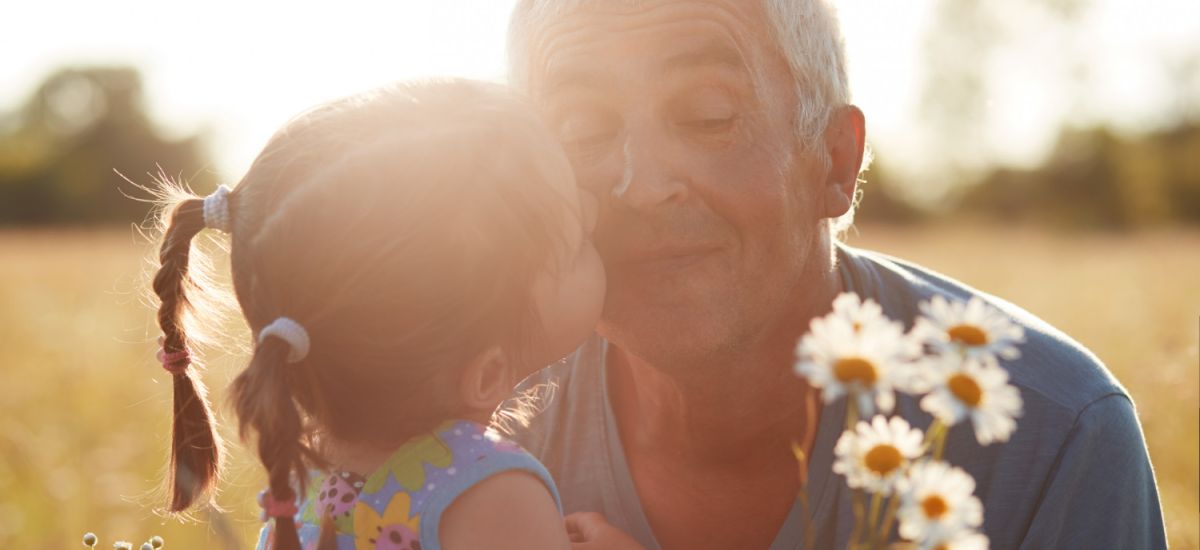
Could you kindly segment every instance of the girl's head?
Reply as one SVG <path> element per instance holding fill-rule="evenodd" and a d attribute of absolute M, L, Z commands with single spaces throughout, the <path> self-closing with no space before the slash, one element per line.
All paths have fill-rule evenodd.
<path fill-rule="evenodd" d="M 569 164 L 552 137 L 523 102 L 500 86 L 458 80 L 395 86 L 329 103 L 303 114 L 278 131 L 228 197 L 233 284 L 239 304 L 254 335 L 282 316 L 299 322 L 311 340 L 308 354 L 299 362 L 288 362 L 293 350 L 283 338 L 269 337 L 257 342 L 251 362 L 233 383 L 233 396 L 243 436 L 256 434 L 259 455 L 268 470 L 273 497 L 291 500 L 291 482 L 320 457 L 315 441 L 319 436 L 389 449 L 449 418 L 486 416 L 528 373 L 572 351 L 592 330 L 603 302 L 604 272 L 588 237 L 595 217 L 591 201 L 577 193 Z M 192 374 L 176 374 L 176 417 L 173 444 L 173 510 L 186 509 L 215 479 L 219 445 L 212 431 L 209 412 Z M 169 209 L 155 288 L 162 302 L 159 314 L 167 356 L 187 349 L 188 337 L 182 321 L 186 313 L 190 239 L 204 227 L 203 200 L 191 197 Z"/>

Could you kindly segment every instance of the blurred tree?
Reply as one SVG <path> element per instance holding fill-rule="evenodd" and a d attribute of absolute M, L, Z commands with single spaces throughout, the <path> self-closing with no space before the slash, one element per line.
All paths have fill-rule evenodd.
<path fill-rule="evenodd" d="M 909 224 L 919 223 L 930 217 L 930 212 L 915 205 L 906 198 L 901 186 L 903 182 L 878 159 L 874 159 L 859 186 L 862 194 L 861 201 L 856 211 L 855 218 L 856 222 L 868 223 Z"/>
<path fill-rule="evenodd" d="M 187 176 L 198 187 L 212 187 L 216 175 L 201 172 L 207 166 L 198 135 L 176 140 L 164 138 L 145 112 L 142 78 L 137 70 L 129 67 L 64 68 L 50 75 L 18 111 L 0 116 L 0 225 L 31 224 L 89 224 L 109 222 L 141 222 L 148 213 L 149 205 L 126 196 L 146 197 L 145 193 L 123 179 L 117 172 L 144 183 L 146 174 L 167 170 L 169 174 Z"/>
<path fill-rule="evenodd" d="M 1075 109 L 1087 92 L 1085 76 L 1091 63 L 1090 52 L 1073 50 L 1072 45 L 1083 30 L 1080 23 L 1094 4 L 1094 0 L 935 0 L 931 10 L 931 22 L 924 36 L 922 47 L 924 75 L 920 81 L 918 109 L 922 123 L 917 137 L 939 155 L 940 173 L 925 175 L 947 181 L 938 188 L 951 188 L 963 179 L 977 176 L 991 167 L 995 153 L 989 149 L 988 130 L 999 122 L 998 117 L 1014 116 L 1012 112 L 993 108 L 992 101 L 1003 83 L 1014 77 L 998 63 L 1004 55 L 1017 56 L 1022 63 L 1057 68 L 1061 76 L 1046 93 L 1061 93 L 1074 100 L 1065 103 Z M 1053 44 L 1053 50 L 1034 53 L 1020 47 L 1031 40 L 1031 35 L 1036 35 L 1040 43 Z M 1065 112 L 1062 117 L 1070 118 L 1074 113 Z M 1061 120 L 1050 120 L 1050 124 L 1060 124 Z"/>
<path fill-rule="evenodd" d="M 1172 129 L 1141 135 L 1124 137 L 1104 128 L 1064 130 L 1053 153 L 1042 167 L 1031 170 L 996 169 L 981 179 L 979 183 L 963 190 L 958 201 L 958 213 L 1007 222 L 1028 222 L 1066 227 L 1125 229 L 1172 223 L 1200 223 L 1200 124 L 1185 122 Z"/>
<path fill-rule="evenodd" d="M 1193 123 L 1162 133 L 1159 138 L 1161 148 L 1170 161 L 1167 172 L 1167 199 L 1171 205 L 1176 219 L 1194 224 L 1200 224 L 1200 123 Z"/>
<path fill-rule="evenodd" d="M 1064 106 L 1059 118 L 1044 120 L 1052 129 L 1074 119 L 1096 119 L 1089 114 L 1094 59 L 1089 49 L 1084 22 L 1098 3 L 1094 0 L 934 0 L 923 48 L 925 72 L 920 83 L 919 110 L 922 122 L 912 137 L 923 141 L 927 150 L 937 152 L 936 173 L 907 173 L 901 178 L 930 180 L 929 188 L 948 191 L 944 207 L 929 214 L 966 216 L 1011 222 L 1027 222 L 1059 226 L 1121 229 L 1176 222 L 1200 223 L 1200 69 L 1200 54 L 1195 51 L 1170 51 L 1148 61 L 1171 83 L 1162 110 L 1162 121 L 1137 134 L 1123 134 L 1102 125 L 1086 129 L 1062 127 L 1056 145 L 1041 166 L 1028 170 L 996 166 L 987 138 L 987 128 L 1001 116 L 1015 116 L 1009 111 L 991 109 L 989 98 L 997 96 L 1001 84 L 1013 78 L 1013 62 L 1034 63 L 1058 75 L 1058 81 L 1040 94 L 1060 94 Z M 905 186 L 887 180 L 895 198 L 906 199 Z M 862 220 L 872 220 L 870 190 L 865 197 Z M 1035 37 L 1040 49 L 1021 48 Z"/>

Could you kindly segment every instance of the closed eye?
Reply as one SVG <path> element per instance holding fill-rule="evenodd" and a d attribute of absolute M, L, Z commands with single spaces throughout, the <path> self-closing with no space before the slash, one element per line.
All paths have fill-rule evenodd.
<path fill-rule="evenodd" d="M 707 132 L 720 132 L 729 130 L 733 125 L 737 116 L 728 116 L 730 117 L 706 118 L 699 118 L 687 120 L 680 123 L 680 126 L 690 131 Z"/>
<path fill-rule="evenodd" d="M 597 154 L 612 143 L 617 138 L 617 124 L 609 117 L 588 112 L 584 112 L 568 117 L 559 124 L 558 130 L 559 140 L 572 155 L 588 156 Z"/>

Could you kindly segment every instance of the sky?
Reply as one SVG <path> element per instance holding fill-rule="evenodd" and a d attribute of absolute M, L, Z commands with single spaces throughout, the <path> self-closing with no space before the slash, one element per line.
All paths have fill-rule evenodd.
<path fill-rule="evenodd" d="M 43 77 L 64 65 L 133 64 L 143 70 L 151 114 L 170 136 L 207 132 L 217 172 L 236 181 L 271 134 L 293 114 L 322 101 L 400 79 L 454 75 L 503 81 L 505 70 L 505 31 L 514 0 L 345 0 L 336 4 L 238 0 L 183 2 L 168 0 L 108 0 L 101 2 L 43 0 L 9 5 L 0 27 L 0 111 L 18 108 Z M 1162 75 L 1161 64 L 1200 50 L 1200 3 L 1195 0 L 1097 0 L 1081 21 L 1080 31 L 1066 38 L 1048 31 L 1038 13 L 1009 8 L 1015 3 L 996 0 L 990 3 L 998 23 L 1013 36 L 1012 45 L 990 59 L 989 86 L 980 150 L 992 162 L 1031 166 L 1047 153 L 1062 119 L 1077 126 L 1100 122 L 1135 131 L 1168 124 L 1179 85 Z M 869 140 L 889 165 L 922 169 L 939 157 L 920 135 L 920 82 L 929 63 L 923 49 L 936 0 L 836 0 L 842 22 L 854 100 L 867 115 Z M 1088 66 L 1086 79 L 1076 78 L 1054 52 L 1068 52 Z"/>

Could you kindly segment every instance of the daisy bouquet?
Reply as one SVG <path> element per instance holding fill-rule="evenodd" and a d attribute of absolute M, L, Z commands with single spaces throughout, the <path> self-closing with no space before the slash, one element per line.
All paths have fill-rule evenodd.
<path fill-rule="evenodd" d="M 947 433 L 956 426 L 970 422 L 980 446 L 1009 440 L 1022 409 L 1021 395 L 998 362 L 1019 357 L 1018 345 L 1024 341 L 1023 329 L 976 297 L 965 303 L 951 302 L 938 295 L 920 305 L 921 316 L 916 319 L 911 331 L 885 316 L 880 305 L 847 292 L 836 297 L 831 314 L 812 321 L 810 330 L 797 344 L 796 372 L 820 391 L 825 404 L 847 398 L 845 430 L 835 445 L 833 471 L 843 476 L 852 491 L 855 526 L 849 543 L 851 550 L 871 549 L 887 547 L 896 522 L 903 546 L 924 549 L 964 549 L 987 548 L 988 540 L 980 531 L 984 511 L 980 500 L 974 495 L 975 481 L 967 472 L 942 460 Z M 893 416 L 897 392 L 919 396 L 919 406 L 934 418 L 924 433 L 899 416 Z M 801 448 L 795 447 L 803 484 L 808 463 Z M 812 547 L 812 529 L 807 529 L 808 547 Z M 805 491 L 801 490 L 801 504 L 807 507 Z"/>

